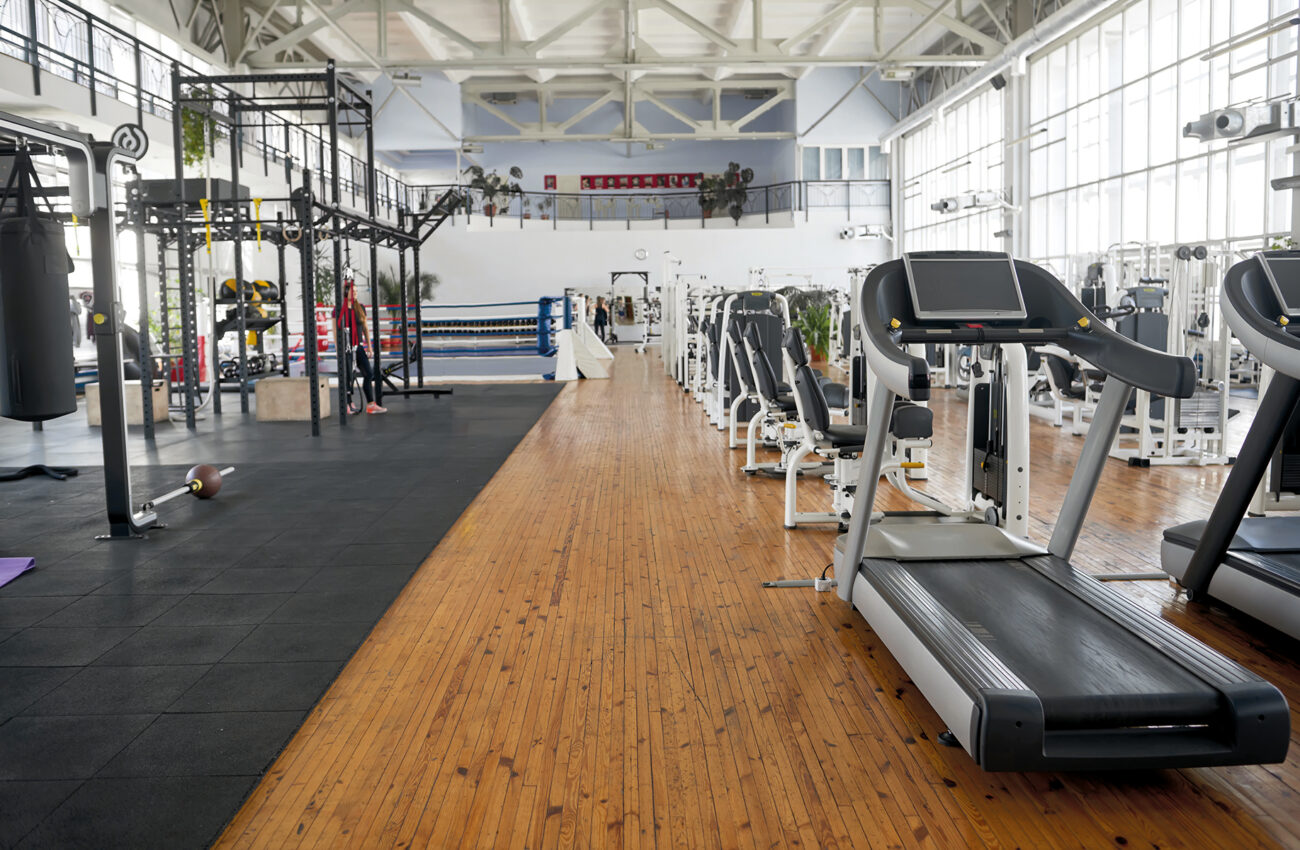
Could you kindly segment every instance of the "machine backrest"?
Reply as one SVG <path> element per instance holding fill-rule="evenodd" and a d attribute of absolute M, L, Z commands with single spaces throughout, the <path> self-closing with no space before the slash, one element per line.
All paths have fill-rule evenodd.
<path fill-rule="evenodd" d="M 729 350 L 743 390 L 747 393 L 752 393 L 756 391 L 756 384 L 751 366 L 744 354 L 744 347 L 741 328 L 743 321 L 740 316 L 733 316 L 728 324 Z"/>
<path fill-rule="evenodd" d="M 750 324 L 744 330 L 743 337 L 752 352 L 751 373 L 755 381 L 755 387 L 760 396 L 767 402 L 774 401 L 779 394 L 778 382 L 774 371 L 763 349 L 760 336 L 756 325 Z"/>
<path fill-rule="evenodd" d="M 1041 358 L 1047 368 L 1051 382 L 1057 391 L 1063 393 L 1068 393 L 1073 383 L 1074 375 L 1074 370 L 1062 356 L 1044 353 Z"/>
<path fill-rule="evenodd" d="M 831 425 L 830 411 L 816 374 L 808 364 L 807 354 L 800 331 L 796 328 L 788 328 L 783 337 L 783 346 L 794 366 L 793 383 L 800 415 L 806 425 L 814 432 L 825 432 Z"/>

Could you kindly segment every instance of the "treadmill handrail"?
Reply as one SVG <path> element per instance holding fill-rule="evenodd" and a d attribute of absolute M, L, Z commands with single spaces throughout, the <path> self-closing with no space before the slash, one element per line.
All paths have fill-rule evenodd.
<path fill-rule="evenodd" d="M 1281 323 L 1282 309 L 1264 275 L 1262 264 L 1266 258 L 1300 259 L 1300 250 L 1264 251 L 1233 265 L 1225 276 L 1221 301 L 1225 319 L 1233 333 L 1251 353 L 1268 366 L 1293 378 L 1300 379 L 1300 339 L 1288 330 L 1289 324 Z"/>
<path fill-rule="evenodd" d="M 1039 330 L 1047 342 L 1055 343 L 1125 383 L 1162 396 L 1188 398 L 1196 389 L 1196 370 L 1190 358 L 1157 351 L 1126 338 L 1101 322 L 1054 276 L 1037 265 L 1021 260 L 1014 261 L 1027 311 L 1025 320 L 990 322 L 985 325 L 985 334 L 994 338 L 1013 330 Z M 872 369 L 892 391 L 909 400 L 922 401 L 929 399 L 930 377 L 927 361 L 898 348 L 904 337 L 930 330 L 954 332 L 971 330 L 965 323 L 954 321 L 920 321 L 914 316 L 903 260 L 893 260 L 873 268 L 862 285 L 860 322 L 867 344 L 864 350 Z M 1003 256 L 992 252 L 947 251 L 918 253 L 912 256 L 952 259 L 979 259 Z M 1017 343 L 1032 344 L 1031 340 L 1014 335 Z M 1064 337 L 1052 332 L 1069 327 Z"/>

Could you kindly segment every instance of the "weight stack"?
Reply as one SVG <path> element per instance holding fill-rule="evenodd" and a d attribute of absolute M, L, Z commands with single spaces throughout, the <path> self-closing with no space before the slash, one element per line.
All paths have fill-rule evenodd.
<path fill-rule="evenodd" d="M 29 214 L 0 218 L 0 254 L 5 260 L 0 266 L 0 350 L 4 357 L 0 375 L 0 416 L 22 421 L 43 421 L 73 412 L 77 409 L 72 332 L 69 320 L 69 276 L 73 264 L 66 250 L 63 226 L 56 221 Z"/>

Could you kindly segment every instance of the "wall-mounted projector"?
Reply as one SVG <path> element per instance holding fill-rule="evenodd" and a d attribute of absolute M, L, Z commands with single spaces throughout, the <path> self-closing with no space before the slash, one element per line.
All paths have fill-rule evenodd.
<path fill-rule="evenodd" d="M 841 239 L 878 239 L 883 238 L 893 241 L 888 229 L 884 224 L 868 224 L 842 228 L 839 234 Z"/>
<path fill-rule="evenodd" d="M 1263 103 L 1212 111 L 1185 125 L 1182 136 L 1207 141 L 1218 139 L 1246 139 L 1282 130 L 1284 117 L 1281 103 Z"/>
<path fill-rule="evenodd" d="M 984 190 L 975 192 L 966 192 L 954 197 L 946 198 L 931 204 L 930 208 L 937 212 L 946 214 L 956 212 L 963 209 L 972 209 L 996 207 L 1002 207 L 1017 211 L 1006 202 L 1001 193 L 995 190 Z"/>
<path fill-rule="evenodd" d="M 915 77 L 916 69 L 911 67 L 895 66 L 882 69 L 879 74 L 882 81 L 891 82 L 909 82 Z"/>
<path fill-rule="evenodd" d="M 952 213 L 971 204 L 962 202 L 966 199 L 974 197 L 970 195 L 965 195 L 956 197 L 945 198 L 931 204 L 930 208 L 935 211 L 941 213 Z"/>

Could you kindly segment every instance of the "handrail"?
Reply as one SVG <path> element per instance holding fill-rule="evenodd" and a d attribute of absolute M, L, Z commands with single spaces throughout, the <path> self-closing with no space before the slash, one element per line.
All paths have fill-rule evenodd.
<path fill-rule="evenodd" d="M 41 73 L 52 74 L 88 88 L 91 115 L 98 113 L 97 97 L 106 96 L 135 107 L 140 121 L 145 113 L 173 122 L 177 106 L 171 100 L 171 71 L 174 58 L 113 24 L 76 6 L 72 0 L 32 0 L 0 4 L 0 52 L 30 64 L 38 91 Z M 697 191 L 628 190 L 598 193 L 525 192 L 509 198 L 488 217 L 491 222 L 504 217 L 517 218 L 520 223 L 534 214 L 555 221 L 587 221 L 593 229 L 597 221 L 641 221 L 700 220 L 727 215 L 703 210 Z M 743 216 L 806 213 L 812 209 L 843 208 L 848 218 L 856 209 L 889 205 L 889 181 L 786 181 L 750 188 Z M 246 128 L 241 136 L 245 149 L 263 158 L 264 167 L 309 168 L 322 183 L 329 180 L 329 157 L 319 155 L 325 139 L 320 131 L 296 124 L 285 116 L 271 113 L 262 128 Z M 422 212 L 445 191 L 468 192 L 464 185 L 413 185 L 377 168 L 374 173 L 377 211 L 394 218 L 397 212 Z M 366 192 L 366 165 L 358 156 L 339 150 L 339 191 L 355 199 Z M 483 212 L 482 198 L 470 192 L 476 202 L 452 213 L 470 216 Z M 242 95 L 214 82 L 211 87 L 223 97 Z M 195 68 L 180 62 L 182 74 L 201 76 Z M 229 139 L 224 123 L 217 122 L 218 134 Z"/>
<path fill-rule="evenodd" d="M 147 113 L 169 122 L 174 120 L 175 106 L 171 99 L 171 70 L 174 57 L 149 45 L 124 30 L 66 0 L 32 0 L 28 3 L 11 2 L 0 6 L 0 53 L 21 60 L 32 66 L 35 87 L 39 95 L 41 74 L 52 74 L 88 89 L 91 115 L 98 113 L 98 98 L 104 95 L 136 108 L 138 122 Z M 305 166 L 328 180 L 328 157 L 316 162 L 323 135 L 273 113 L 263 127 L 242 133 L 245 148 L 263 157 L 266 166 L 293 163 L 295 168 Z M 407 207 L 408 189 L 397 177 L 375 169 L 377 203 L 390 215 Z M 365 195 L 365 165 L 361 159 L 341 149 L 339 172 L 341 192 L 355 196 Z M 195 68 L 180 62 L 183 75 L 201 75 Z M 230 93 L 225 86 L 213 85 L 215 91 Z M 218 130 L 223 138 L 228 137 L 219 123 Z"/>
<path fill-rule="evenodd" d="M 426 208 L 433 198 L 443 198 L 449 191 L 468 196 L 470 202 L 461 207 L 467 216 L 484 215 L 495 225 L 495 219 L 517 219 L 521 225 L 536 213 L 539 218 L 555 221 L 586 221 L 593 229 L 596 221 L 650 221 L 697 220 L 703 224 L 708 218 L 728 218 L 725 212 L 706 210 L 700 205 L 700 191 L 648 190 L 628 190 L 609 192 L 577 192 L 527 191 L 495 198 L 491 205 L 486 202 L 481 192 L 452 184 L 428 184 L 409 187 L 411 207 L 418 210 Z M 742 217 L 762 215 L 767 222 L 773 214 L 804 212 L 806 218 L 812 209 L 842 209 L 849 219 L 856 210 L 890 206 L 890 182 L 886 180 L 839 180 L 835 181 L 787 181 L 749 187 L 742 209 Z"/>

